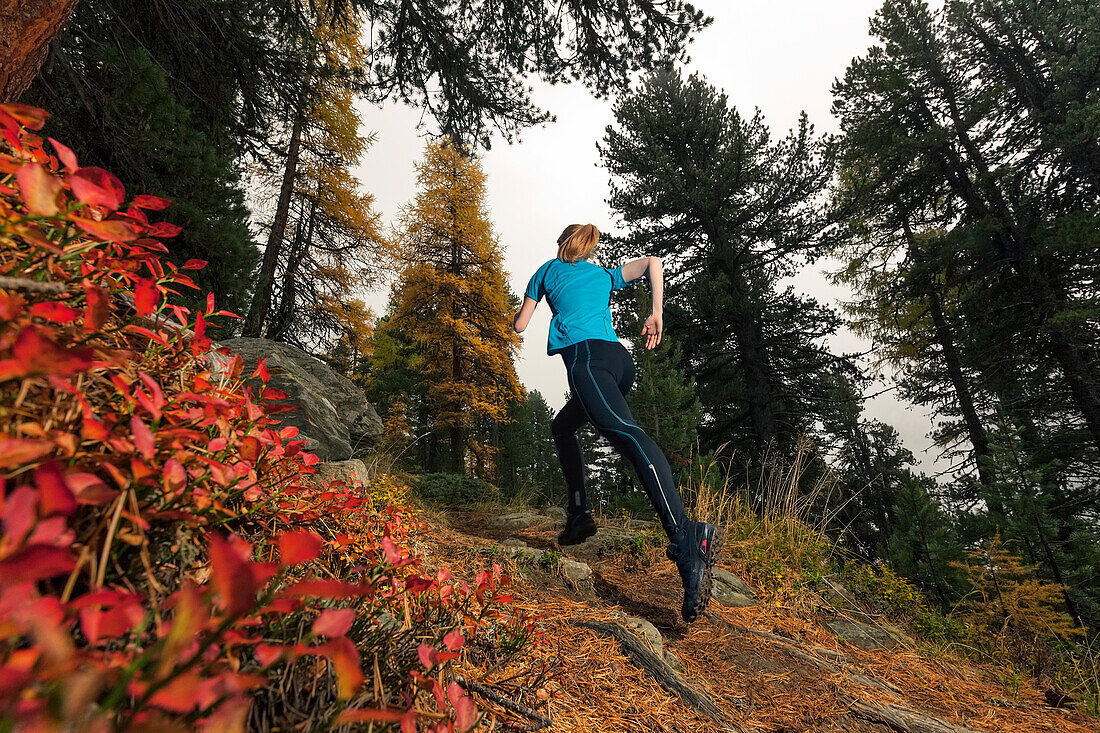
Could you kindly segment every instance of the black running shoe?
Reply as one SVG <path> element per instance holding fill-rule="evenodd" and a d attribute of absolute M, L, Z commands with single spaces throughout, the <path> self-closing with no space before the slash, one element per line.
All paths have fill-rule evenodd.
<path fill-rule="evenodd" d="M 589 511 L 585 513 L 567 516 L 565 529 L 557 537 L 558 544 L 564 546 L 578 544 L 597 533 L 597 527 Z"/>
<path fill-rule="evenodd" d="M 717 558 L 717 547 L 718 535 L 716 526 L 704 522 L 690 521 L 676 533 L 666 551 L 666 555 L 676 563 L 682 579 L 684 590 L 682 613 L 683 620 L 689 623 L 698 619 L 705 611 L 710 601 L 712 586 L 712 570 Z"/>

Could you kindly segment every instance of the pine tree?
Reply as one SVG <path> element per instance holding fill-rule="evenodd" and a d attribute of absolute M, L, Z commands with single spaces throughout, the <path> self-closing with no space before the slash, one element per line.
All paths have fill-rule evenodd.
<path fill-rule="evenodd" d="M 838 361 L 822 343 L 841 323 L 835 313 L 811 299 L 776 287 L 777 280 L 794 274 L 804 261 L 821 251 L 820 234 L 825 225 L 820 197 L 833 167 L 824 141 L 816 137 L 804 115 L 797 129 L 775 142 L 759 111 L 748 119 L 728 105 L 726 97 L 695 74 L 684 80 L 676 70 L 662 70 L 645 78 L 636 92 L 619 100 L 614 109 L 617 126 L 609 128 L 599 151 L 614 178 L 609 203 L 624 219 L 630 234 L 622 241 L 609 243 L 610 254 L 620 260 L 641 254 L 661 256 L 665 262 L 667 331 L 678 339 L 683 350 L 682 368 L 695 376 L 705 417 L 699 429 L 705 449 L 728 441 L 738 453 L 754 460 L 771 447 L 786 451 L 829 409 L 821 379 Z"/>
<path fill-rule="evenodd" d="M 690 465 L 689 455 L 698 438 L 698 427 L 702 414 L 702 406 L 696 391 L 695 380 L 687 376 L 679 366 L 681 362 L 681 349 L 674 335 L 665 332 L 660 343 L 653 349 L 646 349 L 641 327 L 651 310 L 649 293 L 640 288 L 636 288 L 634 316 L 619 329 L 630 334 L 631 348 L 635 365 L 635 376 L 633 388 L 626 397 L 635 420 L 658 444 L 675 470 Z"/>
<path fill-rule="evenodd" d="M 361 116 L 355 107 L 357 70 L 365 65 L 367 52 L 357 29 L 334 24 L 327 6 L 319 3 L 314 27 L 301 44 L 312 50 L 312 57 L 298 74 L 299 94 L 287 111 L 278 146 L 287 150 L 279 169 L 266 179 L 264 190 L 254 194 L 258 199 L 275 199 L 257 285 L 243 333 L 288 342 L 306 348 L 331 344 L 355 324 L 347 322 L 347 292 L 372 284 L 389 253 L 370 194 L 360 193 L 360 181 L 351 173 L 375 137 L 360 134 Z"/>
<path fill-rule="evenodd" d="M 935 498 L 936 480 L 921 474 L 906 473 L 896 492 L 893 513 L 897 518 L 896 525 L 886 541 L 883 555 L 900 574 L 905 576 L 946 609 L 965 591 L 964 580 L 957 564 L 963 560 L 963 546 L 958 533 L 950 518 Z"/>
<path fill-rule="evenodd" d="M 554 504 L 565 504 L 565 485 L 551 437 L 551 422 L 553 414 L 545 400 L 537 390 L 530 390 L 523 398 L 509 406 L 508 419 L 500 425 L 499 450 L 496 461 L 497 475 L 494 482 L 511 495 L 526 495 Z"/>
<path fill-rule="evenodd" d="M 393 324 L 404 331 L 418 348 L 429 384 L 426 395 L 430 430 L 438 437 L 447 436 L 450 470 L 466 473 L 468 453 L 480 460 L 479 473 L 491 476 L 491 450 L 476 430 L 479 420 L 505 421 L 508 405 L 521 397 L 523 390 L 517 379 L 513 362 L 520 341 L 510 325 L 514 296 L 509 293 L 501 261 L 501 253 L 485 208 L 485 176 L 477 160 L 451 140 L 428 143 L 423 161 L 417 165 L 419 193 L 403 212 L 397 238 L 404 264 L 394 296 Z"/>

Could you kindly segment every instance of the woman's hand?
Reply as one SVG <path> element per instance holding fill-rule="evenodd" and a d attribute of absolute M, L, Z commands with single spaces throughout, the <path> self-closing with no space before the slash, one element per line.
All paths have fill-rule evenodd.
<path fill-rule="evenodd" d="M 652 312 L 645 322 L 641 331 L 641 335 L 645 337 L 645 349 L 650 350 L 660 343 L 663 330 L 663 319 L 661 313 L 656 312 Z"/>

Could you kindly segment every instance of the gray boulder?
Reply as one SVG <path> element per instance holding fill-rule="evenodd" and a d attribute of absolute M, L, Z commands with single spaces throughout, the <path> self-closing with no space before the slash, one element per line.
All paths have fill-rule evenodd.
<path fill-rule="evenodd" d="M 492 525 L 499 528 L 507 530 L 515 530 L 524 529 L 547 520 L 544 516 L 528 512 L 518 512 L 495 517 L 492 521 Z"/>
<path fill-rule="evenodd" d="M 750 587 L 734 574 L 725 568 L 715 567 L 712 572 L 713 583 L 712 588 L 712 597 L 723 605 L 733 607 L 744 607 L 757 605 L 757 600 Z"/>
<path fill-rule="evenodd" d="M 900 641 L 896 636 L 883 628 L 857 622 L 837 619 L 838 620 L 825 621 L 824 625 L 833 633 L 845 641 L 863 650 L 888 649 L 899 645 Z"/>
<path fill-rule="evenodd" d="M 368 471 L 363 461 L 356 459 L 342 461 L 322 462 L 317 467 L 317 471 L 313 477 L 314 482 L 327 484 L 335 482 L 343 482 L 345 486 L 352 487 L 365 484 L 368 479 Z"/>
<path fill-rule="evenodd" d="M 287 393 L 287 399 L 278 401 L 298 408 L 278 415 L 283 424 L 297 426 L 306 444 L 306 449 L 317 454 L 322 460 L 344 460 L 362 453 L 377 442 L 383 431 L 382 422 L 363 392 L 353 382 L 338 374 L 320 360 L 293 346 L 259 338 L 236 338 L 219 343 L 244 358 L 246 375 L 254 370 L 260 358 L 264 358 L 271 376 L 269 386 Z M 214 372 L 224 368 L 226 357 L 215 354 Z"/>

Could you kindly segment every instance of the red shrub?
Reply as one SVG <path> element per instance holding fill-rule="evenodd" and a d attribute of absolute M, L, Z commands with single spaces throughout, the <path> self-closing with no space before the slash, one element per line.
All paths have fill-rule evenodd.
<path fill-rule="evenodd" d="M 469 637 L 506 628 L 512 634 L 530 634 L 531 619 L 505 616 L 497 607 L 508 578 L 495 569 L 480 573 L 474 585 L 451 583 L 447 571 L 425 578 L 406 540 L 420 525 L 405 508 L 377 501 L 363 487 L 315 486 L 308 481 L 317 457 L 303 452 L 294 427 L 279 429 L 263 399 L 285 397 L 269 387 L 259 396 L 244 385 L 246 377 L 268 382 L 264 364 L 245 376 L 240 356 L 212 353 L 207 320 L 226 316 L 209 296 L 204 312 L 193 314 L 172 302 L 181 288 L 195 287 L 185 271 L 205 266 L 197 260 L 178 268 L 160 257 L 177 226 L 150 218 L 170 202 L 150 195 L 128 200 L 119 179 L 98 168 L 80 168 L 70 149 L 36 135 L 48 115 L 36 109 L 8 104 L 0 111 L 0 276 L 0 636 L 0 726 L 53 731 L 59 723 L 78 730 L 159 729 L 243 730 L 252 695 L 266 688 L 269 668 L 320 658 L 336 679 L 331 720 L 400 721 L 404 730 L 416 728 L 415 696 L 431 695 L 439 709 L 430 730 L 467 730 L 478 718 L 472 702 L 456 684 L 444 692 L 437 677 L 424 674 L 457 657 Z M 379 615 L 391 612 L 410 621 L 422 643 L 396 696 L 405 702 L 400 710 L 371 710 L 382 702 L 362 691 L 361 653 L 353 639 L 378 633 Z"/>

